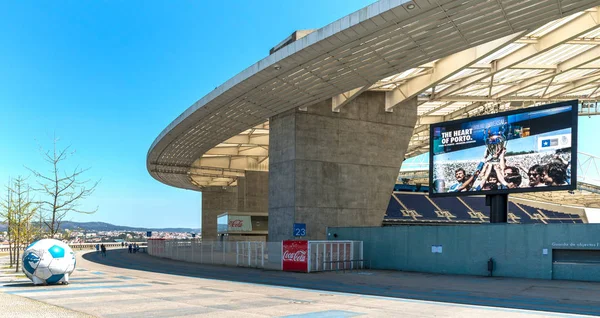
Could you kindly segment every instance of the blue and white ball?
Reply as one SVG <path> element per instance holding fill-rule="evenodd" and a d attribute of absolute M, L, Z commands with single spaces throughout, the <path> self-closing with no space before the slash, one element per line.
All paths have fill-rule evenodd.
<path fill-rule="evenodd" d="M 22 263 L 22 271 L 35 285 L 39 285 L 60 284 L 58 283 L 68 284 L 70 274 L 74 271 L 76 265 L 76 261 L 74 253 L 68 245 L 60 241 L 52 239 L 43 239 L 33 243 L 27 247 L 23 254 Z"/>

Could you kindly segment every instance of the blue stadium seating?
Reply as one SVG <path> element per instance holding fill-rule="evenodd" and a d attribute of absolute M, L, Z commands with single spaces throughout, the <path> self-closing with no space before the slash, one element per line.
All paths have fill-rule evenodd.
<path fill-rule="evenodd" d="M 405 191 L 397 191 L 392 194 L 409 210 L 415 210 L 420 216 L 416 220 L 410 216 L 405 216 L 402 212 L 403 208 L 394 197 L 391 197 L 388 206 L 384 220 L 392 222 L 387 224 L 406 223 L 480 223 L 489 221 L 489 207 L 485 205 L 485 196 L 460 197 L 460 201 L 457 197 L 447 197 L 431 199 L 441 210 L 450 212 L 455 218 L 449 218 L 436 214 L 437 208 L 428 200 L 427 194 L 423 194 L 409 190 Z M 538 223 L 583 223 L 583 219 L 580 215 L 548 210 L 509 201 L 508 211 L 516 216 L 516 221 L 509 217 L 509 223 L 527 224 Z M 475 212 L 481 212 L 484 216 L 484 221 L 479 217 L 472 215 L 471 210 Z M 540 216 L 543 214 L 546 218 Z"/>
<path fill-rule="evenodd" d="M 404 194 L 400 195 L 395 196 L 400 199 L 408 209 L 412 210 L 416 210 L 420 215 L 422 215 L 424 219 L 438 219 L 437 215 L 434 211 L 436 210 L 434 206 L 425 198 L 425 195 L 419 194 Z"/>
<path fill-rule="evenodd" d="M 523 224 L 538 223 L 533 220 L 525 213 L 513 202 L 509 201 L 509 204 L 508 209 L 510 213 L 512 213 L 519 218 L 519 223 Z"/>
<path fill-rule="evenodd" d="M 527 205 L 521 204 L 517 205 L 519 206 L 532 216 L 535 216 L 533 215 L 538 214 L 538 212 L 536 208 Z"/>
<path fill-rule="evenodd" d="M 462 197 L 461 199 L 475 211 L 484 213 L 487 216 L 489 216 L 490 209 L 489 207 L 485 205 L 485 198 L 483 197 Z"/>
<path fill-rule="evenodd" d="M 452 214 L 456 216 L 458 220 L 467 220 L 471 218 L 468 212 L 469 212 L 468 208 L 458 200 L 456 198 L 448 197 L 438 198 L 434 199 L 434 201 L 442 210 L 448 210 Z"/>
<path fill-rule="evenodd" d="M 403 216 L 402 211 L 401 213 L 402 208 L 398 202 L 397 201 L 397 200 L 392 197 L 391 196 L 386 213 L 386 218 L 397 219 L 402 218 Z"/>

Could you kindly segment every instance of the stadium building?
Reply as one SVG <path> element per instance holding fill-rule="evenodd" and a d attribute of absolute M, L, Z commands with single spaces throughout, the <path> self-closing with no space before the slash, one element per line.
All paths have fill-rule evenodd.
<path fill-rule="evenodd" d="M 215 240 L 220 235 L 256 240 L 258 235 L 273 242 L 293 238 L 293 223 L 306 223 L 306 239 L 328 239 L 327 228 L 405 224 L 465 224 L 489 222 L 489 210 L 481 197 L 431 199 L 424 193 L 428 184 L 426 161 L 420 162 L 419 155 L 429 152 L 429 125 L 450 120 L 523 108 L 554 102 L 578 99 L 580 116 L 599 115 L 597 100 L 600 95 L 600 2 L 585 0 L 454 1 L 446 0 L 429 1 L 382 0 L 319 29 L 297 31 L 270 50 L 269 55 L 241 72 L 189 107 L 156 138 L 147 155 L 147 169 L 155 179 L 170 186 L 202 192 L 202 235 L 204 240 Z M 579 154 L 577 191 L 523 193 L 512 196 L 509 205 L 509 223 L 588 223 L 586 208 L 598 208 L 599 176 L 594 156 Z M 223 221 L 218 231 L 217 220 L 220 215 Z"/>

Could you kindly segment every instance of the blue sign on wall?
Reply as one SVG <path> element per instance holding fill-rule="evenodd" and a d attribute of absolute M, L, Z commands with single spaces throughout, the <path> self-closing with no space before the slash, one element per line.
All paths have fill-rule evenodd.
<path fill-rule="evenodd" d="M 152 237 L 152 231 L 147 231 L 146 236 L 148 237 Z"/>
<path fill-rule="evenodd" d="M 304 223 L 294 223 L 293 228 L 293 236 L 297 237 L 302 236 L 306 236 L 306 224 Z"/>

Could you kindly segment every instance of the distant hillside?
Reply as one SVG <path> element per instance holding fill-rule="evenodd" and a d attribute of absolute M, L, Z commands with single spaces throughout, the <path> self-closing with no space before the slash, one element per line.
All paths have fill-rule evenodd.
<path fill-rule="evenodd" d="M 135 227 L 121 226 L 103 222 L 78 222 L 66 221 L 61 224 L 61 229 L 77 230 L 92 231 L 149 231 L 172 232 L 178 232 L 199 233 L 201 229 L 183 228 L 155 228 Z M 0 231 L 6 231 L 7 225 L 3 223 L 0 223 Z"/>

